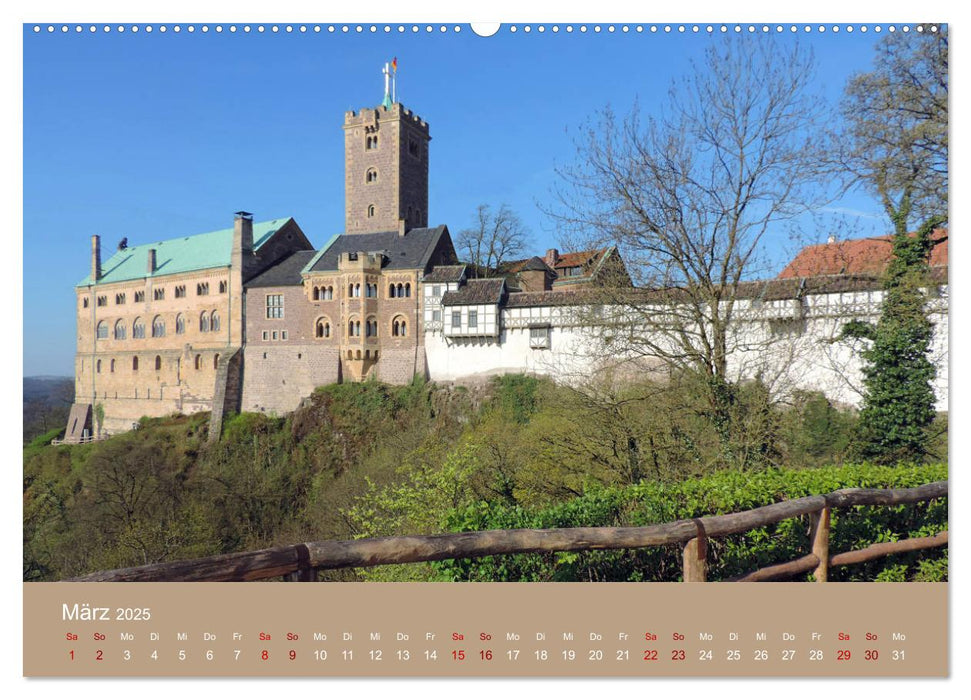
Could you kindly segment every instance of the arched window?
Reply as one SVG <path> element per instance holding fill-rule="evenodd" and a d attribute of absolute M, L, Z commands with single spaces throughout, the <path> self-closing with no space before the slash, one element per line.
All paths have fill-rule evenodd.
<path fill-rule="evenodd" d="M 315 338 L 329 338 L 331 333 L 331 328 L 329 320 L 325 318 L 319 318 L 315 324 Z"/>
<path fill-rule="evenodd" d="M 371 184 L 376 183 L 378 179 L 378 171 L 374 168 L 369 168 L 366 172 L 366 183 Z"/>
<path fill-rule="evenodd" d="M 140 318 L 136 318 L 133 323 L 133 330 L 132 337 L 138 339 L 145 339 L 145 326 L 144 321 Z"/>
<path fill-rule="evenodd" d="M 403 297 L 404 295 L 404 287 L 400 282 L 397 286 L 396 290 L 397 294 L 396 293 L 397 297 Z"/>
<path fill-rule="evenodd" d="M 155 361 L 155 370 L 159 372 L 162 368 L 162 360 L 160 356 L 156 354 Z"/>
<path fill-rule="evenodd" d="M 96 334 L 98 339 L 108 339 L 108 324 L 104 321 L 100 321 L 97 325 L 96 330 Z"/>
<path fill-rule="evenodd" d="M 220 355 L 219 354 L 215 354 L 213 360 L 213 369 L 218 369 L 218 365 L 220 357 Z"/>
<path fill-rule="evenodd" d="M 101 359 L 96 360 L 96 373 L 101 373 Z"/>
<path fill-rule="evenodd" d="M 313 297 L 312 297 L 314 301 L 317 301 L 321 299 L 320 292 L 320 288 L 318 287 L 314 287 L 313 290 Z"/>
<path fill-rule="evenodd" d="M 220 330 L 220 318 L 218 313 L 216 310 L 212 310 L 210 318 L 210 327 L 211 331 L 215 332 Z"/>
<path fill-rule="evenodd" d="M 176 318 L 176 334 L 185 334 L 185 320 L 183 314 L 178 314 Z"/>
<path fill-rule="evenodd" d="M 333 296 L 334 292 L 333 286 L 328 286 L 326 290 L 326 294 L 325 298 L 328 300 L 333 300 Z"/>
<path fill-rule="evenodd" d="M 209 322 L 209 316 L 207 312 L 203 311 L 200 316 L 200 322 L 199 324 L 200 332 L 209 332 L 210 327 Z"/>
<path fill-rule="evenodd" d="M 127 335 L 125 323 L 121 320 L 116 322 L 114 329 L 114 338 L 117 340 L 125 340 Z"/>
<path fill-rule="evenodd" d="M 377 337 L 377 321 L 373 317 L 366 319 L 365 327 L 365 331 L 366 337 Z"/>
<path fill-rule="evenodd" d="M 353 291 L 353 284 L 349 284 L 348 287 L 348 292 L 347 296 L 349 297 L 353 297 L 354 296 Z"/>
<path fill-rule="evenodd" d="M 389 286 L 389 290 L 388 294 L 389 298 L 395 298 L 396 294 L 395 293 L 396 289 L 394 284 L 390 284 Z"/>
<path fill-rule="evenodd" d="M 224 280 L 219 282 L 219 293 L 226 293 L 228 287 L 227 286 L 227 282 Z"/>
<path fill-rule="evenodd" d="M 360 298 L 361 294 L 361 285 L 357 282 L 354 286 L 354 297 Z"/>
<path fill-rule="evenodd" d="M 164 337 L 165 333 L 165 325 L 164 320 L 161 316 L 157 316 L 153 319 L 152 326 L 152 337 L 155 338 Z"/>
<path fill-rule="evenodd" d="M 405 297 L 409 297 L 410 299 L 411 293 L 411 287 L 410 283 L 406 283 L 404 287 L 405 291 Z"/>
<path fill-rule="evenodd" d="M 200 370 L 202 362 L 201 361 L 201 354 L 197 354 L 194 359 L 194 366 L 196 370 Z"/>
<path fill-rule="evenodd" d="M 407 323 L 404 317 L 399 316 L 394 318 L 392 325 L 392 335 L 396 337 L 402 337 L 407 335 Z"/>
<path fill-rule="evenodd" d="M 373 218 L 376 213 L 376 209 L 374 204 L 368 206 L 367 213 L 368 218 Z"/>
<path fill-rule="evenodd" d="M 137 356 L 133 356 L 132 361 L 132 370 L 134 371 L 138 371 L 138 364 L 139 366 L 138 358 Z"/>

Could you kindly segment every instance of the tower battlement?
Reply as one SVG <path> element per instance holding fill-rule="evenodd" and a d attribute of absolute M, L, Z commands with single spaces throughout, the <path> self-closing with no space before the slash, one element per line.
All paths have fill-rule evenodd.
<path fill-rule="evenodd" d="M 381 119 L 400 119 L 408 122 L 427 133 L 429 129 L 428 123 L 423 119 L 400 103 L 393 103 L 390 109 L 381 106 L 374 108 L 364 108 L 357 111 L 351 110 L 345 112 L 344 121 L 345 128 L 349 126 L 365 126 L 372 125 Z"/>

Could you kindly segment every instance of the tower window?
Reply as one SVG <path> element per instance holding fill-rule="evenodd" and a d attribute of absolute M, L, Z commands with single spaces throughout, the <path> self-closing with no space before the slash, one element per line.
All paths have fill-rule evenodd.
<path fill-rule="evenodd" d="M 82 298 L 82 307 L 84 308 L 88 308 L 89 304 L 89 300 L 87 297 L 83 297 L 85 298 Z"/>
<path fill-rule="evenodd" d="M 368 206 L 367 213 L 368 218 L 372 218 L 374 217 L 376 213 L 376 208 L 374 204 Z"/>
<path fill-rule="evenodd" d="M 420 157 L 420 153 L 418 141 L 414 139 L 409 139 L 409 154 L 414 157 L 418 158 Z"/>
<path fill-rule="evenodd" d="M 372 184 L 378 182 L 378 172 L 375 168 L 371 168 L 366 171 L 366 184 Z"/>
<path fill-rule="evenodd" d="M 159 372 L 162 368 L 162 361 L 160 356 L 156 354 L 155 361 L 155 370 Z"/>
<path fill-rule="evenodd" d="M 175 298 L 184 298 L 186 295 L 186 289 L 185 285 L 177 285 L 175 288 Z"/>
<path fill-rule="evenodd" d="M 97 338 L 100 339 L 108 339 L 108 325 L 104 320 L 98 323 L 96 330 Z"/>
<path fill-rule="evenodd" d="M 157 301 L 164 300 L 165 296 L 165 292 L 164 288 L 157 288 L 153 290 L 153 299 Z"/>
<path fill-rule="evenodd" d="M 124 305 L 126 302 L 126 295 L 123 293 L 119 293 L 121 294 L 116 294 L 116 298 L 115 301 L 116 305 Z"/>
<path fill-rule="evenodd" d="M 145 301 L 145 291 L 136 291 L 134 295 L 134 301 L 137 303 L 141 303 Z"/>
<path fill-rule="evenodd" d="M 132 361 L 132 370 L 134 371 L 138 371 L 138 365 L 139 365 L 137 356 L 133 356 Z"/>
<path fill-rule="evenodd" d="M 209 295 L 209 287 L 208 282 L 205 282 L 197 284 L 197 296 Z"/>
<path fill-rule="evenodd" d="M 220 294 L 228 292 L 227 291 L 227 287 L 228 289 L 227 282 L 224 280 L 219 282 L 219 292 Z"/>
<path fill-rule="evenodd" d="M 375 150 L 378 146 L 378 135 L 367 135 L 365 145 L 366 150 Z"/>

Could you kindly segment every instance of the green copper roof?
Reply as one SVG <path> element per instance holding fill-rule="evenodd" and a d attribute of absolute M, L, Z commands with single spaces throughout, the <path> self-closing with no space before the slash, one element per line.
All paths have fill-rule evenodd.
<path fill-rule="evenodd" d="M 148 250 L 154 248 L 156 252 L 156 270 L 153 277 L 220 267 L 230 266 L 233 234 L 233 227 L 217 231 L 133 246 L 118 251 L 102 263 L 102 275 L 97 284 L 102 284 L 147 278 Z M 291 219 L 287 217 L 253 224 L 254 251 L 256 250 Z M 77 286 L 87 286 L 93 284 L 89 273 Z"/>

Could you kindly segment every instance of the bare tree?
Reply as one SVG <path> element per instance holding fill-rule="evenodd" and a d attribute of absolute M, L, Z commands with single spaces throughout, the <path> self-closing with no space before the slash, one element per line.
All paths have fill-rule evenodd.
<path fill-rule="evenodd" d="M 895 234 L 906 234 L 910 227 L 932 220 L 936 226 L 946 220 L 948 197 L 948 41 L 946 28 L 923 25 L 920 32 L 888 34 L 878 45 L 873 70 L 853 77 L 846 87 L 842 104 L 845 130 L 839 141 L 843 146 L 838 164 L 850 177 L 850 184 L 863 187 L 878 199 L 894 226 Z"/>
<path fill-rule="evenodd" d="M 578 142 L 578 163 L 559 172 L 562 180 L 551 213 L 571 236 L 590 245 L 618 244 L 636 284 L 655 291 L 605 290 L 602 303 L 618 311 L 626 332 L 601 324 L 616 354 L 652 359 L 668 370 L 686 370 L 701 376 L 707 385 L 714 417 L 727 431 L 734 388 L 730 373 L 730 355 L 752 339 L 731 330 L 740 300 L 747 295 L 745 281 L 764 271 L 763 238 L 818 203 L 820 189 L 815 186 L 821 130 L 816 127 L 823 103 L 806 92 L 813 73 L 813 58 L 798 47 L 767 39 L 734 38 L 709 47 L 703 64 L 671 88 L 666 109 L 658 116 L 642 116 L 638 103 L 621 119 L 607 107 L 586 126 Z"/>
<path fill-rule="evenodd" d="M 520 219 L 507 205 L 503 203 L 495 212 L 488 204 L 481 204 L 477 209 L 477 220 L 474 226 L 460 231 L 456 243 L 461 256 L 472 266 L 471 276 L 477 277 L 494 273 L 499 267 L 523 254 L 526 241 L 526 231 Z"/>

